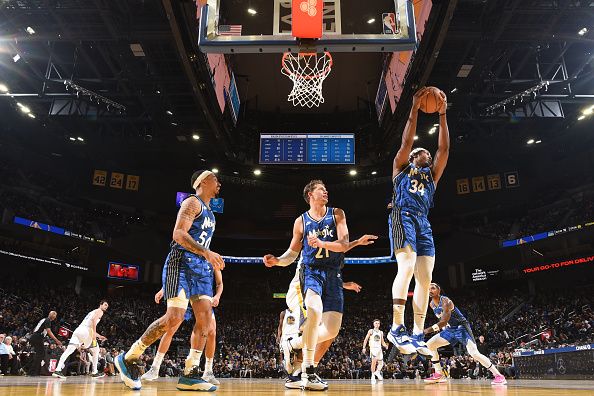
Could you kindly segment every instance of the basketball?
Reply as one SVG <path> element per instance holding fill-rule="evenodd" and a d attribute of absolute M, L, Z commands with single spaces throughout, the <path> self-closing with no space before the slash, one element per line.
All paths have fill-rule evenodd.
<path fill-rule="evenodd" d="M 426 113 L 433 113 L 437 112 L 443 100 L 442 95 L 441 97 L 441 92 L 438 88 L 434 87 L 428 87 L 427 91 L 424 97 L 421 101 L 420 110 Z"/>

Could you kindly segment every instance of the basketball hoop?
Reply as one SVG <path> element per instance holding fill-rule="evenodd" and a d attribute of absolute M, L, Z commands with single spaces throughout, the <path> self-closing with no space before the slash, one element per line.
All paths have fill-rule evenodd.
<path fill-rule="evenodd" d="M 297 54 L 289 52 L 285 52 L 282 58 L 281 65 L 281 72 L 293 81 L 293 88 L 289 94 L 287 100 L 295 106 L 307 107 L 311 108 L 314 106 L 318 107 L 324 100 L 322 89 L 323 82 L 330 73 L 333 64 L 332 55 L 328 52 L 319 53 L 313 52 L 301 52 Z"/>

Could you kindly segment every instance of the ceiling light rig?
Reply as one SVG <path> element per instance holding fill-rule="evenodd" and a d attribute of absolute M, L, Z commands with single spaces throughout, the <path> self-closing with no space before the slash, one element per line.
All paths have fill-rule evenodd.
<path fill-rule="evenodd" d="M 535 100 L 538 95 L 540 95 L 541 90 L 547 91 L 550 83 L 549 81 L 541 81 L 540 83 L 526 90 L 515 95 L 505 99 L 490 106 L 485 109 L 484 115 L 491 116 L 495 115 L 501 112 L 505 112 L 506 108 L 511 109 L 515 107 L 516 103 L 531 102 L 529 101 Z"/>
<path fill-rule="evenodd" d="M 64 85 L 66 86 L 66 90 L 72 90 L 78 98 L 82 95 L 88 97 L 90 101 L 95 102 L 99 105 L 103 105 L 107 107 L 107 111 L 112 112 L 116 112 L 120 115 L 126 111 L 126 107 L 118 103 L 95 92 L 89 90 L 75 83 L 71 80 L 64 80 Z"/>

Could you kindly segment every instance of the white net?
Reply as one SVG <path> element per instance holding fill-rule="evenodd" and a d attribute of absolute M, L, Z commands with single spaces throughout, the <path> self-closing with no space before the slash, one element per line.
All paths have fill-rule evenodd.
<path fill-rule="evenodd" d="M 283 54 L 281 72 L 292 80 L 294 85 L 292 90 L 288 96 L 288 101 L 293 103 L 294 106 L 309 107 L 319 106 L 324 100 L 322 89 L 323 82 L 330 73 L 332 66 L 332 58 L 329 52 L 319 53 L 302 53 L 296 54 L 287 52 Z"/>

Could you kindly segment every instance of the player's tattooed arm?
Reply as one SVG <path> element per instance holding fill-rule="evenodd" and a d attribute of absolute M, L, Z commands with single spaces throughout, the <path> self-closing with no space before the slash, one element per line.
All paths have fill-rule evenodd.
<path fill-rule="evenodd" d="M 426 93 L 426 88 L 422 88 L 417 91 L 413 97 L 413 101 L 411 111 L 409 117 L 402 135 L 401 145 L 393 161 L 393 170 L 392 177 L 394 178 L 409 162 L 409 156 L 414 142 L 414 138 L 416 134 L 418 111 L 422 99 Z"/>
<path fill-rule="evenodd" d="M 424 332 L 426 334 L 432 333 L 438 331 L 438 329 L 443 329 L 448 323 L 451 317 L 452 312 L 454 309 L 454 305 L 452 301 L 448 298 L 444 298 L 443 303 L 443 312 L 439 322 L 434 326 L 438 327 L 430 327 L 425 329 Z"/>
<path fill-rule="evenodd" d="M 167 332 L 166 321 L 162 319 L 164 318 L 160 318 L 155 321 L 149 325 L 149 326 L 141 337 L 140 339 L 142 343 L 146 345 L 150 345 L 162 337 L 162 335 Z"/>
<path fill-rule="evenodd" d="M 173 233 L 173 240 L 189 251 L 196 254 L 203 255 L 207 249 L 192 238 L 192 237 L 188 232 L 195 218 L 201 214 L 202 206 L 198 199 L 190 198 L 183 201 L 177 216 L 176 222 Z"/>
<path fill-rule="evenodd" d="M 210 262 L 214 269 L 222 270 L 225 266 L 224 260 L 219 254 L 212 251 L 203 246 L 193 239 L 191 235 L 188 232 L 195 218 L 200 215 L 200 214 L 203 209 L 202 205 L 198 199 L 194 197 L 195 198 L 188 198 L 182 202 L 176 221 L 173 233 L 173 240 L 192 253 L 203 256 L 209 262 Z"/>

